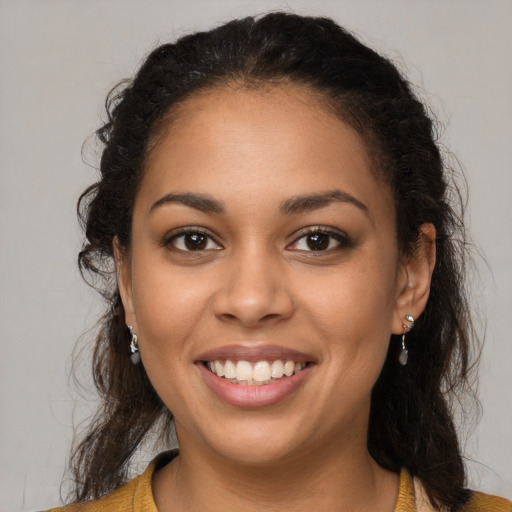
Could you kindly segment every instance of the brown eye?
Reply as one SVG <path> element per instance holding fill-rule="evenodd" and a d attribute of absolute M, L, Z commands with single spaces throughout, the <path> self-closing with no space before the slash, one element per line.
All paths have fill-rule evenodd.
<path fill-rule="evenodd" d="M 326 234 L 320 233 L 317 233 L 306 236 L 306 243 L 309 249 L 313 251 L 324 250 L 328 248 L 330 243 L 330 236 Z"/>
<path fill-rule="evenodd" d="M 329 252 L 346 248 L 353 246 L 347 234 L 341 231 L 327 230 L 322 230 L 317 228 L 304 233 L 298 238 L 296 240 L 289 248 L 293 250 L 307 252 Z"/>
<path fill-rule="evenodd" d="M 217 250 L 222 248 L 208 235 L 199 231 L 191 231 L 187 232 L 183 232 L 172 237 L 169 241 L 165 242 L 165 245 L 169 244 L 175 249 L 186 252 L 200 251 Z"/>
<path fill-rule="evenodd" d="M 206 248 L 208 240 L 206 236 L 198 233 L 194 233 L 192 234 L 188 234 L 184 236 L 184 244 L 187 249 L 192 251 L 197 250 L 202 250 Z"/>

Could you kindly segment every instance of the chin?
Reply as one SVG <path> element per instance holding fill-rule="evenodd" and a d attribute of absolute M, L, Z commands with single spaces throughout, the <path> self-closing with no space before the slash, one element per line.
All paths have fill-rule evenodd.
<path fill-rule="evenodd" d="M 217 450 L 220 455 L 234 463 L 244 466 L 249 466 L 253 468 L 266 468 L 270 466 L 278 466 L 285 463 L 290 460 L 294 459 L 299 450 L 296 444 L 275 439 L 260 440 L 256 441 L 252 438 L 238 441 L 227 443 L 227 446 L 218 446 Z"/>
<path fill-rule="evenodd" d="M 278 421 L 274 418 L 269 421 L 255 422 L 253 418 L 248 421 L 239 422 L 237 426 L 233 421 L 228 428 L 216 428 L 212 426 L 205 432 L 200 443 L 205 448 L 232 463 L 255 467 L 265 467 L 278 465 L 294 458 L 298 452 L 302 452 L 307 439 L 295 425 L 284 425 L 282 421 Z"/>

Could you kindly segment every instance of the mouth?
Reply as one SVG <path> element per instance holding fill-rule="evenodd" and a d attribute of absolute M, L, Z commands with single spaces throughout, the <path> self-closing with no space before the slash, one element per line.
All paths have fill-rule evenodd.
<path fill-rule="evenodd" d="M 298 361 L 291 359 L 281 359 L 253 361 L 228 359 L 224 360 L 217 359 L 209 361 L 202 361 L 202 364 L 213 374 L 231 383 L 246 386 L 259 386 L 272 384 L 278 382 L 282 379 L 294 376 L 302 371 L 311 364 L 310 362 Z"/>
<path fill-rule="evenodd" d="M 317 362 L 313 357 L 291 349 L 272 345 L 243 344 L 222 347 L 214 349 L 200 355 L 196 361 L 197 366 L 205 384 L 214 394 L 227 404 L 240 408 L 255 408 L 271 406 L 277 404 L 294 395 L 308 380 Z"/>

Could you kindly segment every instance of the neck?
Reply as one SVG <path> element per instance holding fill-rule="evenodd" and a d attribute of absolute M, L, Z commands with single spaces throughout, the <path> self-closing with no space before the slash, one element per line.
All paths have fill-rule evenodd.
<path fill-rule="evenodd" d="M 375 510 L 393 512 L 396 503 L 398 488 L 398 475 L 390 473 L 379 467 L 368 453 L 365 446 L 345 443 L 343 447 L 329 444 L 307 453 L 303 451 L 271 464 L 254 465 L 234 462 L 193 443 L 185 443 L 178 457 L 155 474 L 153 481 L 153 491 L 159 512 L 202 510 L 206 512 L 216 512 L 228 509 L 241 512 L 272 511 L 348 510 L 354 511 Z"/>

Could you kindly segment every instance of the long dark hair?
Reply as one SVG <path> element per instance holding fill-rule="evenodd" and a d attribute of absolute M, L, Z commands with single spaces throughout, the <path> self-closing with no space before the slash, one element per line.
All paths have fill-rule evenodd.
<path fill-rule="evenodd" d="M 387 360 L 373 391 L 367 449 L 381 466 L 397 473 L 403 466 L 422 481 L 433 505 L 455 510 L 468 499 L 464 466 L 452 417 L 452 399 L 467 388 L 473 335 L 464 279 L 467 256 L 461 201 L 453 187 L 451 171 L 442 159 L 433 122 L 405 79 L 391 62 L 357 40 L 353 35 L 329 19 L 276 13 L 232 21 L 208 32 L 197 33 L 158 47 L 149 55 L 133 80 L 123 83 L 110 93 L 106 106 L 109 120 L 96 133 L 104 148 L 101 160 L 101 179 L 81 194 L 78 212 L 87 237 L 79 256 L 79 266 L 85 278 L 99 289 L 108 304 L 95 344 L 93 367 L 95 383 L 102 401 L 99 409 L 83 439 L 75 447 L 71 465 L 75 482 L 74 500 L 81 501 L 102 495 L 124 483 L 132 456 L 156 422 L 163 421 L 166 429 L 173 417 L 155 393 L 142 365 L 133 366 L 128 356 L 128 333 L 113 267 L 113 238 L 117 237 L 122 248 L 130 248 L 131 220 L 135 195 L 150 147 L 175 106 L 196 92 L 229 82 L 254 87 L 283 83 L 308 86 L 325 98 L 333 112 L 360 132 L 372 156 L 375 170 L 394 191 L 397 225 L 397 243 L 403 254 L 413 254 L 420 224 L 431 223 L 436 227 L 437 262 L 432 279 L 431 293 L 426 309 L 408 336 L 410 359 L 404 368 L 395 362 L 400 338 L 392 335 Z"/>

